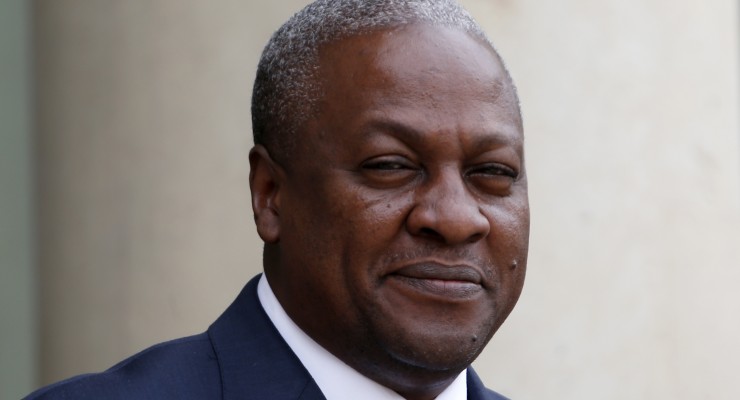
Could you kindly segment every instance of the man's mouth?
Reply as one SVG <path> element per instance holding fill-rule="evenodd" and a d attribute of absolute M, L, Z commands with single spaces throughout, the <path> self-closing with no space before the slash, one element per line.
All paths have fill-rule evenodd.
<path fill-rule="evenodd" d="M 435 262 L 421 262 L 405 266 L 388 275 L 389 279 L 418 292 L 438 297 L 457 299 L 463 300 L 475 296 L 483 290 L 482 277 L 480 273 L 476 268 L 462 264 L 447 265 Z"/>

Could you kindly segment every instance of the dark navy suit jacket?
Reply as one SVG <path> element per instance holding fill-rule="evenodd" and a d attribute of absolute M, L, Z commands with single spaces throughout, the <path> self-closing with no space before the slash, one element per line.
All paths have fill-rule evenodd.
<path fill-rule="evenodd" d="M 105 372 L 78 376 L 43 388 L 29 395 L 26 399 L 96 399 L 124 399 L 128 400 L 151 399 L 204 400 L 213 399 L 240 400 L 325 400 L 318 386 L 270 321 L 259 302 L 256 290 L 259 276 L 248 283 L 231 306 L 225 312 L 205 333 L 155 345 L 117 364 Z M 497 400 L 505 398 L 485 388 L 473 370 L 468 368 L 468 400 Z"/>

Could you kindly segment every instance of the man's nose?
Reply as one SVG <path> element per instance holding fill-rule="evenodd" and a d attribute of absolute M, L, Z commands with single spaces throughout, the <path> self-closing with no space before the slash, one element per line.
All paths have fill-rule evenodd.
<path fill-rule="evenodd" d="M 482 213 L 480 200 L 466 188 L 464 178 L 457 173 L 448 173 L 422 185 L 418 190 L 413 207 L 408 216 L 406 223 L 408 231 L 412 234 L 452 245 L 470 243 L 480 240 L 488 235 L 491 227 L 488 218 Z"/>

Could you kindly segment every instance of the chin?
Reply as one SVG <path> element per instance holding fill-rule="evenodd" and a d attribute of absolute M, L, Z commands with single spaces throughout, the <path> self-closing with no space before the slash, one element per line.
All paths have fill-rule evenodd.
<path fill-rule="evenodd" d="M 431 337 L 420 337 L 418 341 L 408 344 L 397 341 L 383 349 L 385 356 L 373 363 L 368 363 L 364 360 L 353 366 L 359 371 L 371 379 L 405 396 L 426 391 L 437 394 L 448 385 L 463 371 L 469 366 L 483 349 L 485 343 L 471 344 L 471 340 L 462 338 L 458 335 L 452 336 L 445 335 L 442 337 L 438 335 L 430 342 Z M 425 396 L 431 398 L 435 396 Z"/>
<path fill-rule="evenodd" d="M 429 373 L 436 372 L 444 374 L 456 374 L 468 367 L 478 356 L 492 336 L 495 326 L 490 319 L 471 326 L 466 326 L 459 324 L 449 324 L 431 323 L 424 326 L 414 326 L 387 332 L 378 338 L 378 343 L 382 346 L 382 350 L 393 364 L 400 368 L 421 373 Z"/>

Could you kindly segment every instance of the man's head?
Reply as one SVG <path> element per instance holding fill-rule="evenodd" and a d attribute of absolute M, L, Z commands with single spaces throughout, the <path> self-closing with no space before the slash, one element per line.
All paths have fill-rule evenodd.
<path fill-rule="evenodd" d="M 269 121 L 256 128 L 257 144 L 250 154 L 253 204 L 258 231 L 265 243 L 265 269 L 269 283 L 288 315 L 313 339 L 357 371 L 410 398 L 433 397 L 474 360 L 514 306 L 523 285 L 527 254 L 529 217 L 521 119 L 514 87 L 497 54 L 473 23 L 457 24 L 449 20 L 473 21 L 449 2 L 388 2 L 337 1 L 308 6 L 323 12 L 319 16 L 301 13 L 315 25 L 344 23 L 349 34 L 321 40 L 308 76 L 290 69 L 281 72 L 283 81 L 295 74 L 310 83 L 282 85 L 304 93 L 298 101 L 267 100 L 266 107 L 277 107 L 284 112 L 298 112 L 300 124 L 290 126 L 291 117 Z M 417 4 L 430 4 L 455 15 L 429 19 L 422 16 L 408 17 L 404 23 L 380 23 L 368 28 L 365 20 L 398 21 Z M 294 110 L 302 101 L 308 104 L 302 112 Z M 261 110 L 263 114 L 275 114 L 276 110 Z M 300 36 L 313 33 L 299 29 Z"/>
<path fill-rule="evenodd" d="M 346 38 L 376 31 L 396 28 L 415 23 L 422 23 L 438 26 L 454 27 L 492 46 L 484 32 L 468 13 L 454 0 L 371 1 L 361 0 L 323 0 L 313 2 L 296 14 L 275 32 L 266 46 L 259 63 L 252 96 L 252 122 L 254 143 L 263 145 L 270 149 L 274 158 L 284 159 L 293 147 L 304 123 L 316 112 L 322 89 L 318 74 L 320 50 L 327 44 Z"/>

